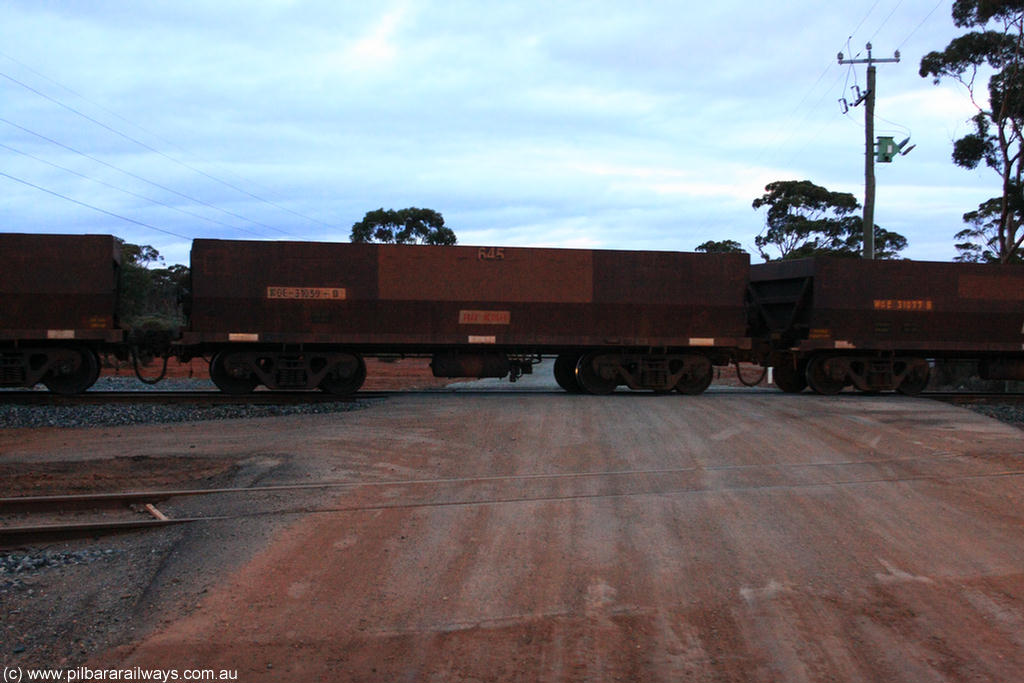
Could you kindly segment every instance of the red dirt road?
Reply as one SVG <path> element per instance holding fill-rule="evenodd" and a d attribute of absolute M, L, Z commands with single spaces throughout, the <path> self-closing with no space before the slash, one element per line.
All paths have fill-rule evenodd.
<path fill-rule="evenodd" d="M 345 415 L 280 422 L 301 427 L 302 451 L 364 483 L 335 498 L 328 511 L 300 516 L 250 562 L 207 593 L 197 610 L 136 643 L 104 654 L 93 665 L 238 670 L 240 681 L 967 681 L 1018 681 L 1024 668 L 1024 447 L 1019 430 L 947 405 L 895 397 L 823 398 L 725 390 L 695 397 L 446 394 L 398 396 L 375 408 Z"/>

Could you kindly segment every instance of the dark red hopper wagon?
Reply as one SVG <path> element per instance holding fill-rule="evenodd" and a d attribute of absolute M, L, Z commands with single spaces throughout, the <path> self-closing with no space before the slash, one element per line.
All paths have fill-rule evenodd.
<path fill-rule="evenodd" d="M 117 313 L 120 255 L 114 238 L 106 235 L 66 235 L 0 234 L 0 253 L 3 266 L 0 270 L 0 386 L 30 386 L 42 382 L 53 391 L 60 393 L 77 393 L 92 385 L 99 373 L 97 352 L 111 349 L 123 340 L 124 332 L 118 328 Z"/>
<path fill-rule="evenodd" d="M 575 388 L 601 394 L 622 383 L 634 388 L 702 390 L 714 363 L 728 363 L 736 349 L 749 348 L 743 299 L 750 262 L 746 255 L 492 247 L 449 247 L 321 243 L 198 240 L 193 243 L 190 325 L 181 342 L 199 353 L 215 353 L 211 371 L 220 388 L 243 392 L 260 383 L 273 387 L 319 387 L 344 394 L 362 382 L 362 356 L 380 354 L 424 354 L 433 356 L 434 372 L 441 376 L 502 376 L 527 371 L 542 356 L 557 356 L 556 372 Z"/>
<path fill-rule="evenodd" d="M 865 391 L 897 389 L 906 393 L 918 393 L 928 381 L 929 359 L 953 358 L 979 360 L 984 378 L 1024 379 L 1024 266 L 831 258 L 820 258 L 759 264 L 751 267 L 752 334 L 769 342 L 778 385 L 786 390 L 798 391 L 808 384 L 819 393 L 835 393 L 850 383 Z"/>

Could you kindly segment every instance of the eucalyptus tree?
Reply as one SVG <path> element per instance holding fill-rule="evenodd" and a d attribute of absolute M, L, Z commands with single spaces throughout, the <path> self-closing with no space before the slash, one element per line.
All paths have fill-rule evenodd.
<path fill-rule="evenodd" d="M 957 238 L 966 240 L 957 245 L 963 260 L 984 260 L 986 250 L 994 256 L 991 260 L 1005 263 L 1016 260 L 1024 238 L 1024 203 L 1022 177 L 1022 151 L 1024 147 L 1024 2 L 1001 0 L 956 0 L 951 7 L 955 26 L 972 30 L 952 40 L 944 50 L 930 52 L 922 58 L 919 71 L 921 77 L 932 77 L 937 84 L 944 78 L 951 78 L 965 88 L 977 112 L 971 119 L 972 131 L 954 142 L 952 158 L 956 165 L 973 170 L 983 163 L 998 174 L 1001 180 L 1001 195 L 981 204 L 977 210 L 965 214 L 964 221 L 974 226 L 958 233 Z"/>
<path fill-rule="evenodd" d="M 755 210 L 766 209 L 765 228 L 755 239 L 755 244 L 763 259 L 791 259 L 825 255 L 856 257 L 861 253 L 863 242 L 863 218 L 855 213 L 862 207 L 851 193 L 831 191 L 808 180 L 788 180 L 769 183 L 765 188 L 765 194 L 754 200 L 752 206 Z M 899 252 L 907 246 L 907 240 L 902 235 L 883 229 L 875 225 L 875 258 L 897 258 Z"/>
<path fill-rule="evenodd" d="M 367 212 L 362 220 L 353 224 L 349 240 L 355 243 L 370 242 L 408 244 L 453 245 L 457 242 L 456 234 L 445 225 L 443 215 L 433 210 L 413 207 L 399 210 L 380 209 Z"/>

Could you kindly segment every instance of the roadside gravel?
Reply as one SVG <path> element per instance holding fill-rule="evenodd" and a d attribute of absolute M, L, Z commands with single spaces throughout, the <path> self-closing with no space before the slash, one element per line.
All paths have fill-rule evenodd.
<path fill-rule="evenodd" d="M 243 418 L 253 418 L 303 414 L 323 414 L 345 412 L 364 408 L 380 399 L 279 405 L 264 404 L 256 405 L 246 404 L 243 396 L 236 405 L 190 405 L 184 404 L 120 403 L 104 405 L 57 405 L 51 406 L 29 405 L 8 405 L 0 408 L 0 428 L 33 428 L 48 427 L 77 428 L 104 427 L 143 424 L 189 422 Z M 211 381 L 196 379 L 168 379 L 155 386 L 145 384 L 132 377 L 103 377 L 89 391 L 145 392 L 156 390 L 190 392 L 215 390 Z"/>
<path fill-rule="evenodd" d="M 0 595 L 14 589 L 23 588 L 25 584 L 24 579 L 28 576 L 34 576 L 47 569 L 75 565 L 89 564 L 98 560 L 107 559 L 124 551 L 109 548 L 105 549 L 86 548 L 72 551 L 65 551 L 46 549 L 23 552 L 0 553 Z"/>
<path fill-rule="evenodd" d="M 967 404 L 965 407 L 979 413 L 1018 427 L 1024 430 L 1024 405 L 1012 403 L 993 403 L 989 404 Z"/>

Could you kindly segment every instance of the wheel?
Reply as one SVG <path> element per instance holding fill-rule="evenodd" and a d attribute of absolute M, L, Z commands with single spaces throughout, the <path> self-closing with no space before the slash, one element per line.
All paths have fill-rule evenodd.
<path fill-rule="evenodd" d="M 691 395 L 696 395 L 704 392 L 710 385 L 713 379 L 714 374 L 714 370 L 710 360 L 702 357 L 702 362 L 687 363 L 690 369 L 680 377 L 675 386 L 675 390 L 682 394 Z"/>
<path fill-rule="evenodd" d="M 910 359 L 907 363 L 908 367 L 905 376 L 898 386 L 897 391 L 906 395 L 917 395 L 927 387 L 930 377 L 930 365 L 923 359 Z"/>
<path fill-rule="evenodd" d="M 595 363 L 601 354 L 595 353 L 590 353 L 581 357 L 575 368 L 575 378 L 582 391 L 590 394 L 599 395 L 609 394 L 613 392 L 618 384 L 617 378 L 607 378 L 600 375 Z"/>
<path fill-rule="evenodd" d="M 845 375 L 845 367 L 841 367 L 838 360 L 824 356 L 817 356 L 809 361 L 805 375 L 807 383 L 814 392 L 823 395 L 833 395 L 838 393 L 846 386 Z"/>
<path fill-rule="evenodd" d="M 259 382 L 255 375 L 250 374 L 247 376 L 239 377 L 231 371 L 231 354 L 227 352 L 219 352 L 211 359 L 209 370 L 211 379 L 222 393 L 241 395 L 251 393 L 258 386 Z"/>
<path fill-rule="evenodd" d="M 346 396 L 357 392 L 364 382 L 366 377 L 366 366 L 362 357 L 358 355 L 352 355 L 356 363 L 350 374 L 344 375 L 339 374 L 339 368 L 350 369 L 350 364 L 344 361 L 338 364 L 320 381 L 319 388 L 324 392 L 340 396 Z"/>
<path fill-rule="evenodd" d="M 580 355 L 568 353 L 566 354 L 561 354 L 555 359 L 553 371 L 554 377 L 560 388 L 571 394 L 579 394 L 583 391 L 576 379 L 576 367 L 579 361 Z"/>
<path fill-rule="evenodd" d="M 56 371 L 52 371 L 43 378 L 43 384 L 53 393 L 68 395 L 81 393 L 93 385 L 99 376 L 100 370 L 99 359 L 91 349 L 61 349 L 56 352 L 62 357 L 57 364 Z"/>
<path fill-rule="evenodd" d="M 807 381 L 805 375 L 805 369 L 801 366 L 787 361 L 773 368 L 773 382 L 779 389 L 787 393 L 801 393 L 807 386 Z"/>

